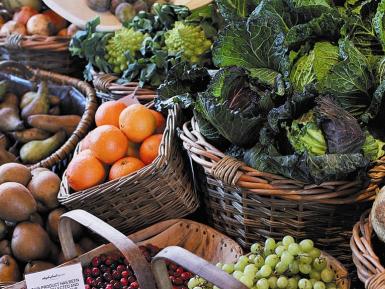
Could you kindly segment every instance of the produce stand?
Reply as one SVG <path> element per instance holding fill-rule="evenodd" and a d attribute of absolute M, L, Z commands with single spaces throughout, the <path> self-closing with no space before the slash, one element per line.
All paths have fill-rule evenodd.
<path fill-rule="evenodd" d="M 0 288 L 19 289 L 378 289 L 385 287 L 385 186 L 385 1 L 205 0 L 2 0 L 0 4 Z"/>

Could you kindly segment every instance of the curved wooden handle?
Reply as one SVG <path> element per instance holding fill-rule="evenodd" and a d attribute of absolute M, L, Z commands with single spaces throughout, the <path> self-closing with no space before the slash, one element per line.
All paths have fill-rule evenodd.
<path fill-rule="evenodd" d="M 118 231 L 111 226 L 89 213 L 83 210 L 73 210 L 62 215 L 60 219 L 58 231 L 60 241 L 65 259 L 68 260 L 77 257 L 76 247 L 73 238 L 71 227 L 71 220 L 75 221 L 91 230 L 104 238 L 113 244 L 124 256 L 130 264 L 134 272 L 140 286 L 140 288 L 147 289 L 156 289 L 155 283 L 150 264 L 148 263 L 137 245 L 129 239 L 123 234 Z"/>
<path fill-rule="evenodd" d="M 30 68 L 19 62 L 8 60 L 4 61 L 1 61 L 0 64 L 0 70 L 3 70 L 8 68 L 12 68 L 13 70 L 17 70 L 21 75 L 30 80 L 32 79 L 34 74 Z"/>
<path fill-rule="evenodd" d="M 172 285 L 170 280 L 168 277 L 168 272 L 165 260 L 173 262 L 191 272 L 203 278 L 213 284 L 222 289 L 248 289 L 245 285 L 223 271 L 203 259 L 180 247 L 175 246 L 171 246 L 164 249 L 155 256 L 152 261 L 152 269 L 157 283 L 158 289 L 172 289 Z"/>

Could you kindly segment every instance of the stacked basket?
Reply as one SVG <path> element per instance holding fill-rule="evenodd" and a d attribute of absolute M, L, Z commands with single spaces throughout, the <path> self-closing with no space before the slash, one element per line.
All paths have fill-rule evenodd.
<path fill-rule="evenodd" d="M 199 173 L 197 182 L 204 183 L 205 203 L 208 208 L 211 221 L 215 228 L 235 238 L 241 245 L 245 247 L 264 237 L 281 237 L 285 235 L 291 235 L 298 239 L 309 238 L 315 240 L 318 245 L 337 258 L 346 265 L 352 265 L 349 241 L 351 234 L 351 229 L 364 210 L 369 207 L 379 189 L 379 185 L 385 175 L 384 158 L 377 161 L 375 166 L 369 171 L 368 176 L 370 181 L 366 183 L 359 181 L 339 181 L 323 183 L 319 185 L 310 184 L 276 175 L 259 171 L 249 167 L 244 163 L 227 156 L 204 139 L 194 118 L 190 122 L 186 123 L 180 136 L 184 146 L 191 158 L 198 166 Z"/>

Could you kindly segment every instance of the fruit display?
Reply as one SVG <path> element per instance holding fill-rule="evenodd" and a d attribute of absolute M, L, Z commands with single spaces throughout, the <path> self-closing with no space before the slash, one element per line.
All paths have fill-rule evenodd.
<path fill-rule="evenodd" d="M 86 289 L 91 289 L 95 288 L 102 289 L 138 289 L 139 285 L 137 281 L 134 273 L 128 261 L 121 254 L 115 253 L 117 254 L 106 255 L 104 254 L 93 258 L 89 264 L 83 267 L 83 274 Z M 187 283 L 193 275 L 174 263 L 168 262 L 167 265 L 168 273 L 174 289 L 187 289 Z M 147 244 L 147 245 L 139 247 L 148 262 L 151 262 L 152 258 L 161 250 L 159 248 L 151 244 Z"/>
<path fill-rule="evenodd" d="M 249 254 L 239 257 L 238 261 L 234 264 L 224 264 L 218 263 L 217 266 L 244 284 L 249 288 L 264 289 L 274 288 L 287 289 L 326 289 L 337 288 L 335 272 L 328 265 L 328 260 L 321 256 L 321 251 L 314 247 L 313 241 L 308 238 L 297 243 L 292 236 L 286 236 L 278 242 L 271 238 L 267 238 L 264 245 L 256 243 L 251 246 Z M 218 288 L 197 275 L 188 282 L 188 289 L 207 289 Z"/>
<path fill-rule="evenodd" d="M 0 165 L 0 283 L 21 281 L 23 274 L 45 270 L 65 262 L 59 250 L 58 241 L 58 225 L 60 216 L 66 212 L 65 208 L 60 207 L 57 198 L 61 180 L 55 173 L 43 168 L 38 168 L 31 171 L 26 166 L 16 163 L 9 163 Z M 83 253 L 96 247 L 95 243 L 83 234 L 84 232 L 78 223 L 71 223 L 73 234 L 78 243 L 79 251 Z"/>
<path fill-rule="evenodd" d="M 2 121 L 0 124 L 0 137 L 1 141 L 0 152 L 0 164 L 19 161 L 25 164 L 35 164 L 49 156 L 64 144 L 67 139 L 75 130 L 82 118 L 78 115 L 61 115 L 62 106 L 60 97 L 50 94 L 47 82 L 41 82 L 37 91 L 29 91 L 17 95 L 13 93 L 12 84 L 5 80 L 0 82 L 0 117 Z"/>
<path fill-rule="evenodd" d="M 67 21 L 53 11 L 48 9 L 43 9 L 42 1 L 40 0 L 25 1 L 13 0 L 7 0 L 2 3 L 5 9 L 13 13 L 12 19 L 5 21 L 0 26 L 0 34 L 4 34 L 6 35 L 14 33 L 25 35 L 32 35 L 51 36 L 55 35 L 62 36 L 71 36 L 78 30 L 74 25 L 70 25 Z"/>
<path fill-rule="evenodd" d="M 110 101 L 102 104 L 96 112 L 95 119 L 97 127 L 88 134 L 80 144 L 80 151 L 72 160 L 68 166 L 66 173 L 67 180 L 69 185 L 73 190 L 78 191 L 87 189 L 107 181 L 118 179 L 137 171 L 154 161 L 158 155 L 158 151 L 162 140 L 162 134 L 165 128 L 165 119 L 163 115 L 140 104 L 133 104 L 126 106 L 123 102 L 117 101 Z"/>
<path fill-rule="evenodd" d="M 118 15 L 128 19 L 122 29 L 114 32 L 97 32 L 96 29 L 99 24 L 99 19 L 89 22 L 86 28 L 86 33 L 79 32 L 73 36 L 70 48 L 72 55 L 87 59 L 89 63 L 85 71 L 85 76 L 91 80 L 92 70 L 96 70 L 105 73 L 115 73 L 121 75 L 126 81 L 139 81 L 141 86 L 146 84 L 155 87 L 159 86 L 165 78 L 171 67 L 179 62 L 189 66 L 194 65 L 200 67 L 212 67 L 211 54 L 212 41 L 216 39 L 218 29 L 222 25 L 216 7 L 212 4 L 205 7 L 198 11 L 190 11 L 187 7 L 170 4 L 155 3 L 151 12 L 141 10 L 135 17 L 129 13 L 137 3 L 144 1 L 138 1 L 132 4 L 128 3 L 120 3 L 116 8 Z M 111 1 L 115 3 L 120 1 Z"/>

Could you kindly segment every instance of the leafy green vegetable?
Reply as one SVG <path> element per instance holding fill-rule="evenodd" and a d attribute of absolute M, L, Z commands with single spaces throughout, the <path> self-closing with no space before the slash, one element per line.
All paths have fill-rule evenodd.
<path fill-rule="evenodd" d="M 375 139 L 367 130 L 365 133 L 365 141 L 362 147 L 363 155 L 372 161 L 373 161 L 378 159 L 385 155 L 385 151 L 384 149 L 385 143 L 378 139 Z"/>
<path fill-rule="evenodd" d="M 385 14 L 385 0 L 381 0 L 379 4 L 378 5 L 376 13 L 374 18 L 373 19 L 373 26 L 377 36 L 384 50 L 385 50 L 385 33 L 384 28 L 385 30 L 384 24 L 385 18 L 384 20 Z"/>
<path fill-rule="evenodd" d="M 256 1 L 244 0 L 216 0 L 216 2 L 223 17 L 227 20 L 232 20 L 230 21 L 237 20 L 235 21 L 240 20 L 246 18 L 255 7 L 256 5 Z"/>
<path fill-rule="evenodd" d="M 293 121 L 290 128 L 287 128 L 287 136 L 290 142 L 294 149 L 298 153 L 304 153 L 306 152 L 312 155 L 323 155 L 326 153 L 327 149 L 325 138 L 322 131 L 318 126 L 312 110 L 299 118 Z"/>

